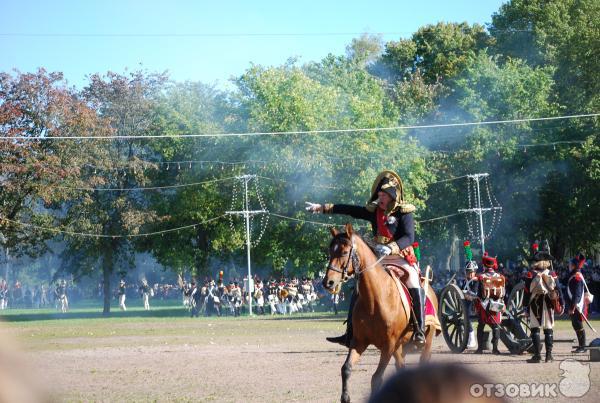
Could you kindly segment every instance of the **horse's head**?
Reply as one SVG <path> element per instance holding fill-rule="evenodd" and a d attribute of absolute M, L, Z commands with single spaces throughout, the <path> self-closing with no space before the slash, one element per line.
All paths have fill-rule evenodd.
<path fill-rule="evenodd" d="M 348 223 L 345 227 L 345 232 L 340 232 L 333 228 L 330 230 L 333 237 L 329 247 L 329 261 L 323 281 L 323 287 L 329 292 L 333 294 L 338 293 L 341 287 L 342 283 L 355 273 L 358 267 L 358 257 L 354 238 L 352 225 Z"/>

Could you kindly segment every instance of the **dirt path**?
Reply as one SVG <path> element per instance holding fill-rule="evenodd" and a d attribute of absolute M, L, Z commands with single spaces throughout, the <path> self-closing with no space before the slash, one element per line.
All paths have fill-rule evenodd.
<path fill-rule="evenodd" d="M 324 336 L 341 332 L 341 319 L 250 320 L 173 318 L 156 320 L 113 322 L 95 321 L 46 325 L 29 324 L 23 327 L 16 323 L 9 324 L 10 333 L 22 340 L 28 361 L 38 369 L 40 377 L 59 400 L 72 401 L 300 401 L 332 402 L 339 401 L 341 386 L 339 371 L 345 356 L 345 349 L 325 342 Z M 571 343 L 556 343 L 556 363 L 531 366 L 525 363 L 527 356 L 450 354 L 441 336 L 435 341 L 433 361 L 458 361 L 486 374 L 495 382 L 512 383 L 549 382 L 556 383 L 560 381 L 559 361 L 570 357 Z M 370 349 L 363 356 L 352 376 L 351 393 L 354 401 L 364 401 L 369 395 L 370 377 L 378 361 L 377 351 Z M 591 389 L 582 401 L 596 401 L 600 388 L 600 363 L 590 363 Z M 556 335 L 557 339 L 572 337 L 572 333 L 563 323 Z M 419 357 L 412 355 L 408 357 L 408 365 L 414 365 Z M 386 378 L 395 372 L 391 364 L 386 372 Z M 559 394 L 556 402 L 569 400 Z"/>

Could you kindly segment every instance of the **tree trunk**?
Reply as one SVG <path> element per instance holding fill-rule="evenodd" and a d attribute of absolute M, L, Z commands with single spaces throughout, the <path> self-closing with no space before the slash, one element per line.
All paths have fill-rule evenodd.
<path fill-rule="evenodd" d="M 195 272 L 198 280 L 201 276 L 205 276 L 210 274 L 207 267 L 207 253 L 209 245 L 208 242 L 207 232 L 198 225 L 196 232 L 196 236 L 197 246 L 200 250 L 196 257 L 196 264 L 197 266 Z"/>
<path fill-rule="evenodd" d="M 104 296 L 103 315 L 108 316 L 110 313 L 111 297 L 111 293 L 110 280 L 113 269 L 113 254 L 112 245 L 107 245 L 106 251 L 103 258 L 103 280 Z"/>
<path fill-rule="evenodd" d="M 9 277 L 8 279 L 9 272 L 9 268 L 10 252 L 8 246 L 6 246 L 5 249 L 5 260 L 4 275 L 4 279 L 7 283 L 8 285 L 9 281 Z"/>

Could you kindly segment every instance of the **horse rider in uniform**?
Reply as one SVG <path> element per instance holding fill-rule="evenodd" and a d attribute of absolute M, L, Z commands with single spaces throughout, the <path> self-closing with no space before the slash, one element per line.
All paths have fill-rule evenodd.
<path fill-rule="evenodd" d="M 567 298 L 572 326 L 576 333 L 578 342 L 578 346 L 572 353 L 581 353 L 585 352 L 586 340 L 585 330 L 583 324 L 584 319 L 587 315 L 588 310 L 588 306 L 585 295 L 587 289 L 587 285 L 583 275 L 580 271 L 585 262 L 585 258 L 582 254 L 577 257 L 570 260 L 569 264 L 570 272 L 570 276 L 567 283 Z"/>
<path fill-rule="evenodd" d="M 563 298 L 558 285 L 557 276 L 551 269 L 554 258 L 550 255 L 547 243 L 545 250 L 539 250 L 539 246 L 536 242 L 533 246 L 534 257 L 530 269 L 525 279 L 525 283 L 524 306 L 527 307 L 527 314 L 529 315 L 534 354 L 527 362 L 530 363 L 537 363 L 541 362 L 541 349 L 540 328 L 544 329 L 544 339 L 546 351 L 545 362 L 552 362 L 554 312 L 562 313 L 564 305 Z"/>
<path fill-rule="evenodd" d="M 482 354 L 484 345 L 484 329 L 487 324 L 492 330 L 492 354 L 499 354 L 498 345 L 500 329 L 501 314 L 505 307 L 503 300 L 506 289 L 506 281 L 504 276 L 496 272 L 498 265 L 496 258 L 490 256 L 485 252 L 482 259 L 483 272 L 476 277 L 476 281 L 473 282 L 474 286 L 471 291 L 467 294 L 471 299 L 475 301 L 475 307 L 478 314 L 477 341 L 478 345 L 475 354 Z"/>
<path fill-rule="evenodd" d="M 372 185 L 370 198 L 365 206 L 359 206 L 340 204 L 317 204 L 307 202 L 306 210 L 316 213 L 349 215 L 354 218 L 368 220 L 371 224 L 375 242 L 372 248 L 378 257 L 382 257 L 390 255 L 394 257 L 394 264 L 402 268 L 407 279 L 405 283 L 412 299 L 414 316 L 413 320 L 414 330 L 414 342 L 419 348 L 425 345 L 424 325 L 425 309 L 425 294 L 420 284 L 420 273 L 413 247 L 415 227 L 413 214 L 416 209 L 414 205 L 407 203 L 404 199 L 403 185 L 400 177 L 395 172 L 386 170 L 379 174 Z M 328 341 L 348 346 L 352 338 L 352 312 L 357 296 L 355 291 L 352 295 L 348 315 L 346 335 L 327 338 Z"/>

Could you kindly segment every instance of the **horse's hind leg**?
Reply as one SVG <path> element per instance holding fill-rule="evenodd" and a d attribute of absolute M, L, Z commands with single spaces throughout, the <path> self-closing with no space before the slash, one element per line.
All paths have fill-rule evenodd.
<path fill-rule="evenodd" d="M 394 352 L 391 348 L 386 349 L 382 349 L 378 366 L 375 372 L 372 377 L 371 381 L 371 385 L 372 393 L 376 392 L 380 387 L 382 382 L 383 374 Z"/>
<path fill-rule="evenodd" d="M 420 363 L 425 363 L 429 361 L 431 357 L 431 354 L 433 342 L 433 337 L 435 333 L 435 330 L 433 326 L 428 326 L 426 330 L 426 342 L 424 347 L 421 353 L 420 359 Z"/>
<path fill-rule="evenodd" d="M 352 372 L 352 368 L 356 363 L 366 348 L 366 346 L 353 346 L 349 351 L 346 360 L 341 369 L 342 381 L 342 388 L 341 403 L 350 403 L 350 398 L 348 390 L 348 382 Z"/>

